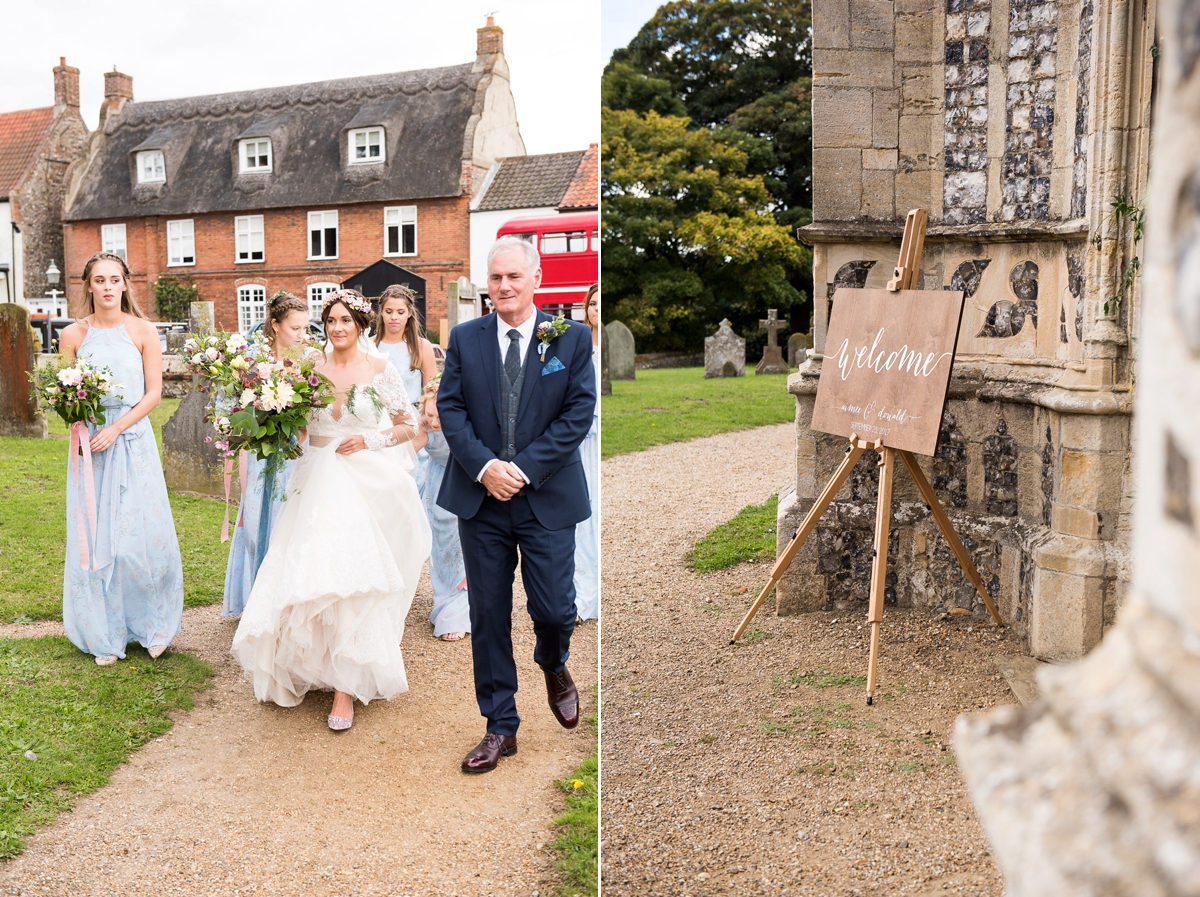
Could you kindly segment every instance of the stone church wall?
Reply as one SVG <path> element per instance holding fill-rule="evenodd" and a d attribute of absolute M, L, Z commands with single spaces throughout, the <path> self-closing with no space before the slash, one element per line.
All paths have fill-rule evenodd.
<path fill-rule="evenodd" d="M 926 207 L 931 216 L 918 287 L 964 290 L 966 296 L 954 374 L 936 455 L 921 462 L 1005 617 L 1040 657 L 1066 661 L 1098 645 L 1128 588 L 1130 410 L 1134 379 L 1128 335 L 1137 322 L 1139 292 L 1106 309 L 1134 249 L 1108 208 L 1118 194 L 1140 205 L 1147 165 L 1152 19 L 1098 0 L 814 0 L 814 219 L 799 235 L 814 247 L 815 347 L 807 364 L 788 381 L 797 402 L 797 474 L 795 487 L 780 503 L 779 544 L 781 551 L 842 456 L 844 440 L 809 430 L 826 328 L 837 288 L 884 287 L 897 257 L 903 218 L 909 208 Z M 778 588 L 779 613 L 864 607 L 868 596 L 877 473 L 868 453 Z M 987 615 L 905 473 L 898 477 L 889 550 L 888 603 Z"/>

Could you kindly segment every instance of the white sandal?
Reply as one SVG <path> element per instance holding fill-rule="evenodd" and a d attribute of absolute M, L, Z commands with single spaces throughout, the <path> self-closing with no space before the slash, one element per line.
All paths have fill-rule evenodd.
<path fill-rule="evenodd" d="M 147 649 L 149 656 L 153 659 L 157 659 L 167 650 L 168 646 L 166 645 L 156 645 Z"/>
<path fill-rule="evenodd" d="M 110 655 L 100 655 L 95 657 L 96 664 L 102 666 L 108 666 L 116 664 L 118 660 L 118 656 L 109 654 Z"/>

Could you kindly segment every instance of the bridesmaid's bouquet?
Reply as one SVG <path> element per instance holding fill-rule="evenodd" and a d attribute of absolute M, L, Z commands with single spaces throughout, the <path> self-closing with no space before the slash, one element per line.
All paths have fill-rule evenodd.
<path fill-rule="evenodd" d="M 218 395 L 208 418 L 216 430 L 214 445 L 228 457 L 239 451 L 249 451 L 267 462 L 267 471 L 277 470 L 284 461 L 302 455 L 299 436 L 312 412 L 335 401 L 334 388 L 330 381 L 316 371 L 316 353 L 302 351 L 276 358 L 265 341 L 248 342 L 239 334 L 222 333 L 189 338 L 181 351 L 190 370 L 206 378 Z"/>
<path fill-rule="evenodd" d="M 93 423 L 103 426 L 106 422 L 103 399 L 111 395 L 119 399 L 121 386 L 113 383 L 111 370 L 107 367 L 99 368 L 93 366 L 83 359 L 77 359 L 69 365 L 62 357 L 57 357 L 27 374 L 40 409 L 45 413 L 56 412 L 68 427 L 78 423 Z"/>

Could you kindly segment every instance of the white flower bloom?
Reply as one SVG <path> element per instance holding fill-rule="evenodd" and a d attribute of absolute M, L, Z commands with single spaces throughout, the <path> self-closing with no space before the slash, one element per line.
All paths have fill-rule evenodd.
<path fill-rule="evenodd" d="M 249 407 L 255 402 L 255 392 L 251 389 L 247 389 L 242 392 L 239 402 L 243 407 Z"/>
<path fill-rule="evenodd" d="M 81 370 L 77 367 L 70 367 L 61 370 L 58 374 L 57 378 L 60 383 L 67 386 L 78 386 L 82 382 L 83 376 Z"/>
<path fill-rule="evenodd" d="M 198 353 L 193 355 L 191 359 L 191 363 L 198 365 L 202 364 L 205 360 L 205 355 L 202 353 Z"/>
<path fill-rule="evenodd" d="M 207 342 L 209 346 L 217 346 L 218 340 L 215 336 L 211 336 L 207 338 Z"/>

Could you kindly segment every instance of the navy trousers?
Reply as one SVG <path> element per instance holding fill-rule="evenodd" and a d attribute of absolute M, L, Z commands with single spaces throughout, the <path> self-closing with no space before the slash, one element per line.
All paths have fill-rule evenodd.
<path fill-rule="evenodd" d="M 512 633 L 513 586 L 519 550 L 523 582 L 536 639 L 534 661 L 551 674 L 561 672 L 568 658 L 570 641 L 576 620 L 574 577 L 575 526 L 551 531 L 537 521 L 523 493 L 504 503 L 487 495 L 475 517 L 458 519 L 467 578 L 476 697 L 481 714 L 487 719 L 487 731 L 514 737 L 520 722 L 516 707 L 517 673 L 513 652 Z"/>

